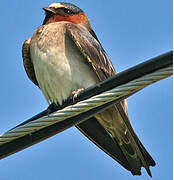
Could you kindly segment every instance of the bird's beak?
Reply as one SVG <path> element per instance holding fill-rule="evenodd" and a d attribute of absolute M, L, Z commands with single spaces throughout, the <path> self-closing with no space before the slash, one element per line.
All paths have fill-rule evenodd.
<path fill-rule="evenodd" d="M 56 13 L 55 9 L 48 7 L 43 7 L 45 8 L 41 8 L 47 13 L 51 13 L 56 14 Z"/>

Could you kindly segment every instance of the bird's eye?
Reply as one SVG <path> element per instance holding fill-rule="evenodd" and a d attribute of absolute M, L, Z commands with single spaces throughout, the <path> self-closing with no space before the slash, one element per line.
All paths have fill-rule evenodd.
<path fill-rule="evenodd" d="M 73 11 L 69 9 L 66 9 L 65 7 L 64 12 L 65 13 L 69 15 L 73 14 Z"/>

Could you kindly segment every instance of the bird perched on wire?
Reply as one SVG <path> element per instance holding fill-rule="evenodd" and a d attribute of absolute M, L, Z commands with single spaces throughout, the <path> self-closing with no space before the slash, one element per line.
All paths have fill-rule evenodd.
<path fill-rule="evenodd" d="M 72 4 L 60 2 L 62 3 L 52 3 L 48 8 L 43 8 L 46 13 L 43 23 L 34 33 L 32 37 L 26 40 L 23 45 L 23 60 L 25 69 L 28 76 L 36 86 L 37 85 L 41 90 L 49 104 L 53 103 L 61 105 L 65 100 L 71 96 L 77 95 L 79 91 L 106 79 L 116 74 L 116 72 L 109 58 L 104 50 L 95 33 L 92 29 L 88 18 L 82 9 Z M 95 115 L 95 117 L 100 124 L 108 131 L 116 145 L 115 152 L 118 155 L 111 155 L 110 150 L 104 150 L 109 154 L 134 175 L 141 175 L 141 167 L 144 167 L 151 177 L 149 166 L 154 166 L 155 162 L 137 137 L 130 124 L 126 108 L 126 103 L 125 100 L 100 113 Z M 83 133 L 88 136 L 87 132 L 85 133 L 81 127 Z M 90 127 L 86 127 L 87 130 Z"/>

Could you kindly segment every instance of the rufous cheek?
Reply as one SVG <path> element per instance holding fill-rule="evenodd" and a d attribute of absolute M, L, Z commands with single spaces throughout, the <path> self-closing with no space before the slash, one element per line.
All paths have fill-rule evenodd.
<path fill-rule="evenodd" d="M 68 16 L 64 16 L 56 15 L 52 17 L 48 20 L 48 23 L 50 23 L 62 21 L 66 21 L 71 22 L 77 24 L 79 24 L 83 22 L 85 18 L 85 14 L 83 13 L 81 13 L 77 15 Z"/>

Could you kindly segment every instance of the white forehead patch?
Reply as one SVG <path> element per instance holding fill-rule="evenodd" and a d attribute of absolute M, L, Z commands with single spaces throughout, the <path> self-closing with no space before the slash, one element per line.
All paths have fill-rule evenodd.
<path fill-rule="evenodd" d="M 53 3 L 48 7 L 55 8 L 61 8 L 66 6 L 61 5 L 63 4 L 57 3 Z"/>

